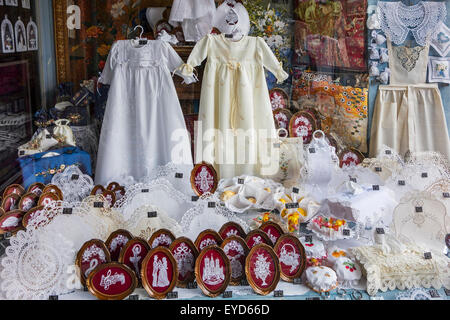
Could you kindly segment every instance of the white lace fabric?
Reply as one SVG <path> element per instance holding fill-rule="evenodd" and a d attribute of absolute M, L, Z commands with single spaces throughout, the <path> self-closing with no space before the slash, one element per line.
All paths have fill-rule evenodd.
<path fill-rule="evenodd" d="M 379 1 L 378 3 L 381 28 L 395 44 L 399 45 L 405 42 L 409 33 L 411 32 L 416 41 L 420 46 L 424 46 L 428 45 L 439 29 L 441 22 L 445 20 L 447 14 L 445 2 L 421 1 L 417 5 L 408 6 L 399 1 L 393 2 Z"/>
<path fill-rule="evenodd" d="M 56 185 L 63 192 L 64 200 L 67 202 L 77 202 L 81 201 L 87 197 L 90 193 L 94 186 L 94 183 L 91 177 L 82 173 L 80 169 L 76 166 L 70 166 L 60 173 L 57 173 L 52 179 L 52 184 Z"/>

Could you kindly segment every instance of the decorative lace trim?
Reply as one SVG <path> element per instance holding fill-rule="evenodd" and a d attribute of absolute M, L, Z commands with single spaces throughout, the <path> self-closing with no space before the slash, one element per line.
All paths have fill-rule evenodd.
<path fill-rule="evenodd" d="M 417 47 L 411 48 L 403 46 L 397 47 L 392 46 L 392 48 L 404 69 L 408 71 L 409 72 L 413 70 L 416 66 L 417 61 L 420 57 L 421 52 L 426 48 L 424 47 Z"/>

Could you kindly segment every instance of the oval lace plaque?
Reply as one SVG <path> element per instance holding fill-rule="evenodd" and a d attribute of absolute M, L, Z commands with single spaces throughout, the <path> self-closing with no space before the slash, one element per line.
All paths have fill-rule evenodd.
<path fill-rule="evenodd" d="M 209 246 L 201 252 L 196 262 L 195 269 L 196 280 L 198 285 L 204 294 L 210 297 L 216 297 L 226 291 L 231 279 L 231 272 L 229 260 L 223 250 L 216 246 Z"/>
<path fill-rule="evenodd" d="M 344 150 L 340 153 L 339 157 L 340 163 L 340 167 L 347 166 L 356 166 L 360 164 L 364 161 L 365 157 L 364 156 L 361 152 L 356 149 L 352 148 Z"/>
<path fill-rule="evenodd" d="M 148 242 L 150 246 L 151 249 L 154 249 L 161 246 L 161 247 L 170 248 L 171 245 L 176 238 L 170 230 L 165 229 L 161 229 L 153 233 L 153 234 Z"/>
<path fill-rule="evenodd" d="M 279 261 L 277 256 L 271 247 L 265 244 L 260 244 L 252 248 L 246 260 L 246 265 L 245 269 L 248 282 L 257 294 L 263 295 L 267 295 L 275 290 L 280 280 L 280 274 Z"/>
<path fill-rule="evenodd" d="M 218 184 L 218 179 L 217 174 L 213 166 L 210 164 L 204 162 L 195 166 L 191 173 L 191 184 L 192 188 L 197 195 L 201 196 L 206 193 L 210 193 L 212 194 L 216 191 Z"/>
<path fill-rule="evenodd" d="M 20 196 L 14 193 L 12 194 L 10 194 L 3 199 L 2 205 L 2 209 L 7 213 L 11 211 L 16 210 L 18 209 L 20 200 Z"/>
<path fill-rule="evenodd" d="M 261 230 L 257 229 L 252 231 L 247 235 L 247 236 L 245 240 L 246 243 L 249 248 L 250 249 L 251 249 L 255 246 L 261 244 L 266 244 L 270 246 L 274 246 L 272 242 L 266 233 Z"/>
<path fill-rule="evenodd" d="M 96 185 L 92 190 L 90 194 L 92 196 L 99 195 L 106 191 L 106 189 L 101 185 Z"/>
<path fill-rule="evenodd" d="M 79 251 L 78 251 L 76 259 L 76 264 L 79 269 L 79 276 L 82 284 L 86 286 L 86 280 L 90 274 L 92 272 L 99 266 L 111 262 L 110 254 L 104 242 L 98 239 L 94 239 L 85 243 Z"/>
<path fill-rule="evenodd" d="M 24 218 L 25 213 L 19 210 L 14 210 L 9 212 L 0 218 L 0 234 L 3 234 L 10 233 L 14 234 L 20 230 L 23 229 L 22 222 L 23 216 Z"/>
<path fill-rule="evenodd" d="M 105 243 L 107 248 L 110 253 L 111 257 L 111 261 L 118 261 L 120 253 L 122 249 L 133 237 L 131 233 L 125 230 L 117 230 L 111 234 Z"/>
<path fill-rule="evenodd" d="M 28 193 L 23 196 L 22 197 L 19 203 L 19 209 L 25 212 L 27 212 L 37 205 L 39 199 L 37 195 L 33 193 Z"/>
<path fill-rule="evenodd" d="M 46 192 L 41 195 L 39 199 L 38 206 L 48 206 L 55 202 L 59 201 L 61 200 L 57 194 L 52 192 Z"/>
<path fill-rule="evenodd" d="M 35 183 L 31 185 L 30 186 L 27 191 L 27 193 L 33 193 L 37 195 L 39 197 L 41 196 L 45 187 L 45 185 L 41 183 Z"/>
<path fill-rule="evenodd" d="M 43 193 L 53 193 L 57 195 L 59 199 L 59 200 L 63 201 L 63 194 L 59 187 L 58 187 L 55 185 L 49 184 L 51 185 L 48 185 L 44 188 Z"/>
<path fill-rule="evenodd" d="M 291 120 L 293 115 L 292 114 L 289 110 L 285 109 L 278 109 L 273 111 L 274 118 L 276 122 L 276 125 L 278 129 L 286 129 L 288 132 L 289 128 L 290 120 Z"/>
<path fill-rule="evenodd" d="M 221 245 L 223 241 L 221 237 L 216 231 L 212 230 L 206 230 L 201 233 L 200 233 L 195 242 L 195 245 L 198 250 L 201 251 L 205 248 L 212 245 L 220 246 Z"/>
<path fill-rule="evenodd" d="M 122 249 L 119 258 L 119 262 L 126 265 L 135 272 L 139 281 L 141 277 L 140 277 L 142 264 L 145 258 L 150 250 L 150 247 L 147 242 L 143 239 L 138 238 L 134 238 L 127 243 Z"/>
<path fill-rule="evenodd" d="M 178 269 L 178 277 L 177 286 L 181 288 L 185 288 L 190 283 L 194 281 L 195 277 L 195 263 L 198 256 L 198 251 L 193 242 L 187 238 L 183 237 L 175 240 L 170 247 L 170 250 L 175 259 L 177 263 Z"/>
<path fill-rule="evenodd" d="M 107 190 L 102 193 L 103 196 L 109 204 L 110 207 L 113 207 L 116 201 L 116 196 L 115 192 L 108 190 Z"/>
<path fill-rule="evenodd" d="M 20 197 L 25 194 L 25 190 L 22 186 L 18 184 L 13 184 L 15 185 L 11 185 L 6 188 L 3 194 L 3 198 L 5 198 L 10 195 L 13 194 L 15 194 L 19 196 Z"/>
<path fill-rule="evenodd" d="M 172 291 L 176 284 L 178 279 L 178 273 L 177 264 L 172 254 L 167 248 L 161 247 L 157 247 L 148 253 L 142 264 L 141 276 L 143 285 L 146 290 L 151 297 L 157 299 L 164 299 L 168 293 Z"/>
<path fill-rule="evenodd" d="M 113 191 L 114 191 L 119 188 L 121 187 L 119 183 L 115 182 L 111 182 L 107 187 L 106 190 Z"/>
<path fill-rule="evenodd" d="M 87 286 L 89 291 L 100 300 L 121 300 L 133 293 L 137 286 L 137 279 L 133 271 L 126 266 L 118 263 L 110 263 L 101 265 L 91 272 L 87 280 Z"/>
<path fill-rule="evenodd" d="M 221 247 L 224 251 L 230 262 L 231 272 L 231 276 L 230 285 L 240 285 L 242 280 L 245 278 L 245 266 L 246 258 L 250 250 L 245 242 L 241 237 L 236 236 L 232 236 L 224 240 Z"/>
<path fill-rule="evenodd" d="M 26 213 L 23 219 L 22 223 L 25 228 L 27 228 L 29 224 L 31 224 L 35 223 L 35 220 L 39 218 L 41 214 L 45 214 L 45 208 L 44 206 L 41 206 L 33 208 Z"/>
<path fill-rule="evenodd" d="M 259 229 L 266 233 L 270 239 L 273 245 L 274 244 L 278 241 L 278 240 L 284 233 L 280 225 L 271 221 L 268 221 L 261 225 Z"/>
<path fill-rule="evenodd" d="M 219 234 L 224 240 L 232 236 L 238 236 L 244 239 L 246 238 L 246 234 L 244 230 L 238 223 L 234 222 L 228 222 L 220 229 Z"/>
<path fill-rule="evenodd" d="M 290 121 L 289 130 L 290 136 L 293 138 L 302 138 L 305 145 L 309 144 L 312 140 L 313 134 L 316 130 L 316 125 L 315 120 L 311 114 L 305 111 L 300 111 L 293 116 Z"/>
<path fill-rule="evenodd" d="M 292 235 L 286 234 L 280 237 L 277 242 L 275 246 L 274 250 L 277 255 L 279 259 L 280 265 L 281 277 L 284 281 L 289 282 L 294 282 L 294 279 L 300 278 L 305 269 L 306 263 L 306 259 L 305 250 L 298 238 Z"/>

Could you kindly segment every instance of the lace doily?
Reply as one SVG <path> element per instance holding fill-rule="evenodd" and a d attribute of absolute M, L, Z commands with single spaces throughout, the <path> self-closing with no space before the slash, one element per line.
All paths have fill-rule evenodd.
<path fill-rule="evenodd" d="M 66 170 L 61 173 L 56 174 L 52 179 L 52 184 L 56 185 L 62 191 L 65 201 L 70 202 L 77 202 L 82 200 L 89 195 L 94 186 L 94 183 L 91 177 L 88 175 L 83 174 L 77 166 L 68 166 Z"/>
<path fill-rule="evenodd" d="M 408 292 L 403 292 L 396 295 L 396 300 L 444 300 L 441 298 L 433 298 L 428 291 L 422 288 L 416 288 L 414 289 L 406 291 Z"/>

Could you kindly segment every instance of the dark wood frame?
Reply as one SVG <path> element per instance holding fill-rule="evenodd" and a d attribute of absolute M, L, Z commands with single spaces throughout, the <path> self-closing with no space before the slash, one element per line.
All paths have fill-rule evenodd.
<path fill-rule="evenodd" d="M 27 228 L 29 223 L 29 219 L 32 213 L 34 213 L 34 212 L 43 210 L 46 208 L 43 206 L 38 206 L 29 210 L 25 215 L 22 221 L 22 224 L 24 228 Z"/>
<path fill-rule="evenodd" d="M 3 194 L 3 198 L 7 198 L 6 197 L 11 194 L 16 194 L 20 197 L 26 193 L 25 189 L 22 186 L 18 184 L 14 184 L 9 186 L 4 190 Z M 15 188 L 16 188 L 20 190 L 21 192 L 20 194 L 14 193 L 7 194 L 8 190 Z"/>
<path fill-rule="evenodd" d="M 299 251 L 301 258 L 301 264 L 298 271 L 295 275 L 291 276 L 284 274 L 282 269 L 281 266 L 281 261 L 280 264 L 280 269 L 281 279 L 284 281 L 288 282 L 293 283 L 295 279 L 300 278 L 303 273 L 305 270 L 307 262 L 307 259 L 304 247 L 298 238 L 290 234 L 283 234 L 278 240 L 274 248 L 274 250 L 278 257 L 278 251 L 283 241 L 283 240 L 288 239 L 293 241 L 299 250 Z"/>
<path fill-rule="evenodd" d="M 112 241 L 115 237 L 119 235 L 123 235 L 130 239 L 129 240 L 129 241 L 133 239 L 134 237 L 129 231 L 122 229 L 118 229 L 120 230 L 117 230 L 112 233 L 111 234 L 105 242 L 105 244 L 109 252 L 109 248 Z M 120 253 L 119 251 L 119 255 L 120 257 Z"/>
<path fill-rule="evenodd" d="M 224 252 L 220 247 L 216 246 L 209 246 L 204 248 L 200 254 L 196 261 L 195 270 L 196 280 L 198 285 L 201 289 L 204 294 L 209 297 L 214 298 L 220 295 L 225 292 L 229 285 L 231 278 L 231 271 L 230 262 L 228 258 Z M 200 265 L 203 258 L 210 250 L 215 250 L 222 258 L 224 262 L 225 273 L 225 277 L 223 285 L 218 289 L 214 291 L 211 291 L 207 288 L 202 279 L 202 275 L 200 273 Z"/>
<path fill-rule="evenodd" d="M 280 280 L 280 271 L 279 260 L 276 254 L 273 249 L 269 246 L 264 244 L 259 244 L 252 249 L 248 255 L 246 261 L 245 272 L 246 270 L 247 279 L 250 285 L 257 294 L 265 296 L 269 294 L 275 290 Z M 271 255 L 275 268 L 274 272 L 275 272 L 274 278 L 272 284 L 266 289 L 262 289 L 256 284 L 251 276 L 251 269 L 250 262 L 251 258 L 255 253 L 258 249 L 263 249 L 267 251 Z"/>
<path fill-rule="evenodd" d="M 282 109 L 280 108 L 272 111 L 277 130 L 282 128 L 280 127 L 277 119 L 275 118 L 276 114 L 281 113 L 287 114 L 289 121 L 287 125 L 287 129 L 286 129 L 289 134 L 290 121 L 293 117 L 293 113 L 288 109 Z"/>
<path fill-rule="evenodd" d="M 62 190 L 61 192 L 60 188 L 55 185 L 50 184 L 46 186 L 43 191 L 43 195 L 45 193 L 51 192 L 57 194 L 58 198 L 62 201 L 64 200 Z M 54 189 L 54 191 L 53 191 L 49 189 Z"/>
<path fill-rule="evenodd" d="M 146 240 L 138 237 L 135 237 L 127 242 L 127 243 L 121 250 L 118 261 L 122 264 L 125 264 L 124 260 L 126 251 L 133 245 L 137 243 L 138 243 L 144 246 L 147 250 L 147 254 L 152 250 Z M 141 286 L 142 282 L 140 276 L 142 275 L 138 274 L 140 275 L 136 275 L 138 279 L 138 285 Z M 145 260 L 146 255 L 143 257 Z M 141 270 L 142 268 L 142 263 L 141 265 Z"/>
<path fill-rule="evenodd" d="M 227 239 L 223 237 L 222 234 L 227 228 L 232 227 L 234 227 L 239 230 L 237 231 L 241 234 L 239 236 L 243 239 L 245 239 L 247 235 L 242 226 L 237 223 L 233 221 L 231 221 L 223 225 L 219 232 L 218 232 L 220 236 L 221 236 L 223 240 L 225 240 Z"/>
<path fill-rule="evenodd" d="M 37 207 L 38 206 L 42 206 L 43 201 L 47 198 L 52 198 L 50 199 L 56 202 L 61 200 L 57 194 L 52 192 L 47 192 L 42 194 L 39 199 Z"/>
<path fill-rule="evenodd" d="M 170 250 L 164 247 L 157 247 L 149 252 L 142 263 L 141 274 L 142 283 L 144 288 L 151 297 L 160 300 L 165 299 L 168 293 L 172 292 L 178 281 L 178 268 L 177 263 Z M 147 273 L 146 271 L 149 263 L 151 263 L 151 258 L 158 253 L 164 253 L 169 259 L 172 264 L 173 268 L 173 276 L 168 289 L 161 293 L 155 291 L 149 283 L 149 279 L 147 277 Z"/>
<path fill-rule="evenodd" d="M 272 227 L 276 229 L 280 234 L 280 237 L 284 235 L 285 233 L 285 232 L 282 227 L 278 224 L 272 221 L 268 221 L 264 223 L 259 227 L 259 229 L 267 234 L 267 232 L 263 230 L 266 227 Z M 272 245 L 275 246 L 275 243 Z"/>
<path fill-rule="evenodd" d="M 1 227 L 1 226 L 5 220 L 12 216 L 15 216 L 19 214 L 22 216 L 22 220 L 25 214 L 23 211 L 19 210 L 14 210 L 9 212 L 8 212 L 0 218 L 0 235 L 2 235 L 10 233 L 14 235 L 18 232 L 22 230 L 24 230 L 24 228 L 21 220 L 18 225 L 18 226 L 10 231 L 4 231 Z"/>
<path fill-rule="evenodd" d="M 76 255 L 75 264 L 77 267 L 77 272 L 80 280 L 83 286 L 86 286 L 87 280 L 87 279 L 83 273 L 81 272 L 82 256 L 86 249 L 90 246 L 94 244 L 101 248 L 105 253 L 106 259 L 106 263 L 101 264 L 101 265 L 111 263 L 111 258 L 110 253 L 108 249 L 103 241 L 98 239 L 93 239 L 89 241 L 83 244 L 83 245 Z M 93 273 L 97 268 L 90 272 Z"/>
<path fill-rule="evenodd" d="M 33 188 L 36 187 L 37 187 L 41 190 L 42 194 L 44 189 L 45 189 L 45 185 L 42 183 L 37 182 L 35 183 L 34 183 L 28 187 L 27 192 L 27 193 L 31 193 Z"/>
<path fill-rule="evenodd" d="M 244 251 L 245 259 L 246 259 L 250 251 L 250 250 L 245 241 L 242 237 L 236 236 L 232 236 L 230 237 L 225 239 L 221 245 L 221 249 L 224 250 L 224 248 L 228 243 L 232 241 L 236 241 L 243 247 Z M 243 267 L 243 273 L 241 277 L 235 278 L 234 279 L 231 275 L 230 285 L 233 286 L 239 286 L 241 285 L 241 281 L 245 279 L 246 277 L 245 268 L 245 264 Z M 230 268 L 233 268 L 231 267 L 231 263 L 230 262 Z"/>
<path fill-rule="evenodd" d="M 23 209 L 23 204 L 24 200 L 28 197 L 33 197 L 33 201 L 34 201 L 36 205 L 39 200 L 39 197 L 34 193 L 26 193 L 26 194 L 22 196 L 19 202 L 19 210 L 25 211 Z"/>
<path fill-rule="evenodd" d="M 202 251 L 201 250 L 199 247 L 200 244 L 202 240 L 205 236 L 210 235 L 214 237 L 217 243 L 217 246 L 220 247 L 223 242 L 223 240 L 221 236 L 215 230 L 209 229 L 200 233 L 197 237 L 194 243 L 198 251 Z"/>
<path fill-rule="evenodd" d="M 300 138 L 295 135 L 294 132 L 293 128 L 294 124 L 296 118 L 302 115 L 309 119 L 313 127 L 313 130 L 312 135 L 317 129 L 317 125 L 316 121 L 310 113 L 305 111 L 299 111 L 292 116 L 289 126 L 289 133 L 290 137 L 295 138 Z M 304 143 L 307 144 L 309 143 Z"/>
<path fill-rule="evenodd" d="M 172 242 L 172 243 L 169 249 L 172 254 L 173 254 L 173 250 L 181 243 L 185 243 L 193 252 L 194 258 L 194 271 L 191 277 L 185 278 L 187 279 L 183 281 L 177 280 L 177 284 L 176 286 L 180 288 L 185 288 L 187 287 L 189 283 L 193 282 L 195 279 L 195 263 L 199 255 L 198 249 L 197 249 L 195 245 L 189 238 L 185 237 L 181 237 Z"/>
<path fill-rule="evenodd" d="M 249 239 L 255 235 L 260 235 L 269 245 L 269 247 L 271 243 L 273 247 L 274 245 L 271 240 L 265 232 L 259 229 L 255 229 L 248 233 L 246 238 L 245 239 L 246 244 L 248 245 L 248 241 L 251 240 Z"/>
<path fill-rule="evenodd" d="M 172 244 L 176 239 L 175 235 L 169 230 L 167 229 L 160 229 L 158 230 L 152 234 L 151 238 L 148 241 L 148 243 L 151 249 L 153 248 L 153 243 L 157 237 L 161 235 L 161 234 L 165 234 L 169 236 L 172 240 Z"/>
<path fill-rule="evenodd" d="M 284 110 L 282 109 L 289 110 L 291 106 L 291 100 L 288 94 L 284 89 L 278 87 L 272 88 L 274 89 L 269 90 L 269 97 L 270 97 L 272 93 L 277 92 L 281 93 L 286 101 L 287 104 L 285 108 L 279 108 L 279 110 Z"/>
<path fill-rule="evenodd" d="M 122 300 L 134 292 L 137 287 L 137 278 L 134 272 L 128 266 L 115 262 L 104 264 L 99 266 L 92 271 L 89 276 L 87 280 L 87 287 L 90 293 L 97 297 L 98 299 L 103 300 Z M 106 295 L 96 291 L 92 284 L 92 278 L 99 272 L 104 269 L 113 267 L 120 268 L 129 273 L 132 279 L 132 284 L 130 288 L 122 294 L 118 295 Z"/>
<path fill-rule="evenodd" d="M 98 190 L 101 190 L 101 193 L 98 194 L 103 194 L 104 190 L 105 191 L 107 190 L 101 185 L 95 185 L 90 194 L 92 196 L 98 195 L 97 194 Z"/>
<path fill-rule="evenodd" d="M 209 168 L 212 171 L 214 180 L 214 184 L 212 189 L 210 193 L 213 194 L 217 190 L 219 181 L 217 173 L 212 164 L 210 164 L 206 162 L 202 162 L 202 163 L 195 165 L 194 169 L 191 172 L 190 183 L 191 181 L 191 186 L 194 191 L 197 195 L 197 196 L 201 196 L 203 195 L 195 186 L 195 174 L 199 168 L 205 166 Z"/>
<path fill-rule="evenodd" d="M 21 197 L 18 195 L 14 193 L 12 193 L 5 197 L 2 202 L 1 207 L 6 213 L 10 213 L 9 212 L 6 212 L 5 206 L 6 202 L 9 198 L 14 198 L 16 202 L 15 202 L 18 207 L 20 200 Z M 9 210 L 11 211 L 15 211 L 13 210 Z"/>
<path fill-rule="evenodd" d="M 342 169 L 343 163 L 343 156 L 347 153 L 351 152 L 357 155 L 360 160 L 360 163 L 363 163 L 365 159 L 365 157 L 360 151 L 355 148 L 348 148 L 341 151 L 338 156 L 340 164 L 339 162 L 339 164 Z"/>
<path fill-rule="evenodd" d="M 122 186 L 119 183 L 115 182 L 111 182 L 106 188 L 106 190 L 113 191 L 114 191 Z"/>

